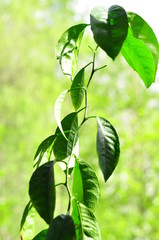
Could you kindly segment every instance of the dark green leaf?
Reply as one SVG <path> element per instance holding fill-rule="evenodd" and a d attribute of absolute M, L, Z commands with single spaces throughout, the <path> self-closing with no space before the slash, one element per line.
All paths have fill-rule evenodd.
<path fill-rule="evenodd" d="M 60 64 L 63 72 L 64 74 L 69 76 L 73 78 L 76 68 L 76 64 L 78 56 L 80 46 L 82 38 L 83 38 L 84 31 L 88 24 L 80 24 L 73 26 L 64 32 L 60 38 L 56 47 L 56 56 L 59 61 Z"/>
<path fill-rule="evenodd" d="M 103 174 L 105 181 L 108 179 L 114 170 L 118 162 L 120 151 L 119 143 L 119 139 L 117 134 L 113 126 L 105 119 L 101 117 L 97 117 L 97 151 L 99 159 L 99 164 Z"/>
<path fill-rule="evenodd" d="M 139 39 L 135 38 L 132 33 L 131 29 L 130 28 L 126 39 L 123 45 L 122 49 L 122 53 L 124 57 L 128 63 L 139 75 L 147 88 L 151 85 L 155 78 L 155 74 L 156 70 L 155 69 L 155 64 L 152 53 L 151 52 L 148 47 L 144 44 L 144 42 Z"/>
<path fill-rule="evenodd" d="M 89 208 L 88 208 L 84 205 L 74 200 L 73 201 L 73 208 L 72 217 L 75 225 L 76 231 L 76 240 L 87 240 L 85 239 L 99 240 L 101 239 L 100 232 L 99 228 L 98 223 L 94 215 L 90 210 Z"/>
<path fill-rule="evenodd" d="M 36 152 L 34 159 L 35 160 L 34 167 L 37 166 L 35 167 L 39 167 L 39 166 L 45 154 L 48 156 L 45 156 L 48 159 L 46 160 L 50 160 L 50 157 L 53 143 L 56 137 L 55 135 L 52 135 L 50 136 L 43 141 L 39 146 Z"/>
<path fill-rule="evenodd" d="M 46 238 L 46 240 L 74 240 L 76 239 L 75 226 L 72 217 L 68 215 L 64 215 L 62 214 L 53 219 L 52 221 L 49 228 Z"/>
<path fill-rule="evenodd" d="M 54 174 L 53 167 L 54 163 L 55 162 L 51 161 L 42 165 L 38 168 L 35 171 L 32 176 L 30 180 L 29 187 L 29 193 L 31 201 L 32 201 L 33 205 L 41 217 L 49 224 L 53 217 L 53 215 L 55 207 L 55 191 L 54 178 Z"/>
<path fill-rule="evenodd" d="M 35 225 L 35 221 L 36 211 L 31 202 L 30 200 L 29 202 L 25 208 L 25 210 L 24 210 L 21 222 L 20 231 L 21 238 L 24 240 L 28 240 L 32 239 L 34 235 Z"/>
<path fill-rule="evenodd" d="M 82 68 L 77 74 L 74 79 L 71 86 L 71 96 L 72 102 L 76 110 L 78 110 L 80 107 L 82 103 L 84 95 L 84 76 L 85 68 Z"/>
<path fill-rule="evenodd" d="M 82 160 L 76 159 L 74 172 L 73 187 L 73 195 L 76 199 L 77 200 L 82 203 L 86 206 L 92 210 L 94 210 L 99 200 L 100 192 L 98 180 L 95 173 L 90 165 L 86 162 Z"/>
<path fill-rule="evenodd" d="M 44 230 L 37 234 L 32 240 L 45 240 L 46 239 L 46 235 L 48 230 L 49 229 Z"/>
<path fill-rule="evenodd" d="M 96 43 L 114 60 L 120 51 L 123 43 L 126 38 L 128 30 L 128 20 L 127 15 L 125 11 L 122 7 L 115 5 L 111 6 L 108 10 L 103 7 L 97 7 L 92 10 L 90 15 L 91 27 Z"/>
<path fill-rule="evenodd" d="M 154 59 L 155 65 L 155 73 L 157 70 L 159 55 L 159 46 L 158 41 L 155 34 L 152 29 L 149 25 L 145 20 L 135 13 L 131 12 L 127 12 L 128 16 L 129 25 L 133 34 L 134 37 L 143 41 L 146 46 L 147 46 L 151 53 Z"/>
<path fill-rule="evenodd" d="M 66 90 L 62 92 L 57 99 L 55 103 L 54 112 L 56 120 L 56 121 L 61 132 L 64 136 L 66 139 L 66 137 L 63 130 L 61 123 L 61 109 L 63 101 L 65 97 L 68 92 L 68 90 Z"/>
<path fill-rule="evenodd" d="M 78 139 L 78 121 L 77 114 L 78 113 L 75 112 L 71 113 L 64 118 L 61 123 L 63 130 L 66 136 L 66 138 L 62 135 L 60 130 L 58 127 L 55 134 L 57 136 L 55 141 L 53 147 L 54 154 L 57 160 L 62 160 L 70 156 L 71 155 L 74 148 Z"/>

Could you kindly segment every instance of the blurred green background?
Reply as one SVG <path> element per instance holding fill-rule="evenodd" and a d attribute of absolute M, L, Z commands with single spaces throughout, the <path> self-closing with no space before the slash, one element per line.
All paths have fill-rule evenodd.
<path fill-rule="evenodd" d="M 1 0 L 0 7 L 1 20 L 0 25 L 0 50 L 1 54 L 0 61 L 0 239 L 5 240 L 19 239 L 19 225 L 24 208 L 28 201 L 28 184 L 33 168 L 33 157 L 38 146 L 42 140 L 53 133 L 56 127 L 53 108 L 57 96 L 64 90 L 70 87 L 70 81 L 63 76 L 55 58 L 54 48 L 61 34 L 69 27 L 79 22 L 80 16 L 76 17 L 72 6 L 75 1 L 61 0 L 45 0 L 25 1 Z M 116 170 L 105 185 L 103 178 L 97 167 L 98 165 L 95 140 L 96 136 L 96 126 L 95 121 L 91 120 L 82 127 L 80 134 L 80 157 L 86 160 L 96 169 L 101 185 L 101 199 L 95 213 L 101 229 L 102 239 L 117 240 L 155 240 L 159 239 L 158 219 L 159 215 L 159 190 L 158 186 L 159 176 L 159 109 L 158 78 L 151 88 L 147 90 L 138 76 L 130 68 L 120 54 L 114 63 L 100 50 L 96 61 L 98 66 L 108 64 L 107 68 L 102 70 L 95 75 L 90 86 L 89 95 L 89 105 L 88 114 L 102 116 L 109 120 L 115 127 L 119 135 L 121 144 L 121 151 L 120 160 Z M 88 45 L 94 46 L 93 40 L 89 40 L 89 35 L 86 31 L 86 36 L 81 47 L 78 69 L 92 59 L 92 55 Z M 73 109 L 66 103 L 63 108 L 63 114 L 68 113 Z"/>

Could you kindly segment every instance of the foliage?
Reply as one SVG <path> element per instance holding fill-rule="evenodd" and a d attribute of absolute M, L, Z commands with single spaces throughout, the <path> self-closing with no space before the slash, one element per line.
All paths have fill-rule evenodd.
<path fill-rule="evenodd" d="M 121 51 L 125 59 L 130 65 L 140 76 L 147 88 L 153 83 L 155 76 L 158 63 L 158 45 L 155 35 L 151 29 L 143 19 L 133 13 L 134 18 L 128 16 L 122 7 L 116 5 L 108 8 L 108 17 L 104 8 L 98 8 L 93 9 L 90 16 L 91 24 L 91 29 L 93 33 L 94 39 L 97 44 L 96 49 L 91 48 L 93 55 L 93 60 L 84 67 L 74 76 L 77 62 L 80 45 L 83 37 L 85 28 L 90 24 L 81 24 L 73 26 L 64 32 L 57 44 L 56 53 L 57 58 L 64 74 L 69 76 L 71 80 L 71 86 L 69 90 L 62 92 L 55 103 L 55 115 L 58 126 L 54 134 L 43 141 L 38 148 L 35 158 L 41 153 L 43 154 L 38 158 L 38 164 L 30 180 L 29 189 L 30 200 L 37 212 L 49 226 L 47 233 L 46 230 L 39 233 L 39 237 L 44 236 L 47 240 L 56 239 L 101 239 L 101 236 L 98 223 L 94 214 L 94 211 L 99 200 L 100 193 L 98 180 L 95 172 L 91 166 L 86 161 L 79 158 L 79 151 L 75 150 L 79 139 L 79 133 L 84 125 L 91 119 L 96 119 L 97 125 L 97 152 L 99 160 L 99 165 L 105 181 L 109 179 L 116 167 L 119 159 L 120 147 L 119 138 L 115 129 L 109 121 L 102 117 L 98 116 L 87 116 L 88 104 L 88 90 L 94 75 L 94 73 L 106 67 L 106 65 L 96 68 L 95 63 L 98 49 L 101 48 L 114 60 Z M 65 187 L 68 194 L 68 206 L 65 214 L 61 213 L 54 218 L 54 214 L 56 202 L 56 191 L 60 185 Z M 61 120 L 61 109 L 65 96 L 70 92 L 72 103 L 76 111 L 71 112 Z M 65 176 L 65 181 L 55 182 L 56 174 L 53 167 L 61 162 L 66 167 L 63 169 Z M 91 64 L 91 68 L 90 77 L 86 83 L 84 72 Z M 27 206 L 22 219 L 24 223 L 30 213 Z M 140 37 L 139 28 L 142 33 L 142 30 L 146 24 L 149 31 L 143 31 L 144 40 Z M 73 174 L 72 192 L 70 189 L 70 184 L 69 177 Z M 48 155 L 47 162 L 43 164 L 42 159 L 44 154 Z M 24 239 L 23 223 L 21 227 L 22 233 L 20 238 Z M 135 17 L 138 19 L 137 24 L 133 22 Z M 154 39 L 150 44 L 146 44 L 150 39 Z M 76 163 L 70 168 L 70 162 Z M 151 50 L 153 45 L 157 52 Z M 82 105 L 83 99 L 85 102 L 83 107 Z M 141 25 L 137 29 L 136 25 Z M 56 159 L 54 161 L 50 160 L 52 158 Z M 80 125 L 78 119 L 81 120 Z"/>

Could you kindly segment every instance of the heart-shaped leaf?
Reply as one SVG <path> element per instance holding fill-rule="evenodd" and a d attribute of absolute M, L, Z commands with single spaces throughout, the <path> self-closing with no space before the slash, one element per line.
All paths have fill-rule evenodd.
<path fill-rule="evenodd" d="M 72 193 L 73 191 L 73 195 L 76 199 L 77 200 L 82 203 L 86 206 L 92 210 L 94 210 L 99 200 L 100 192 L 100 190 L 98 180 L 95 173 L 92 168 L 88 163 L 83 160 L 76 159 L 74 171 L 73 188 Z"/>
<path fill-rule="evenodd" d="M 34 167 L 37 166 L 35 167 L 39 167 L 39 166 L 43 159 L 45 157 L 47 161 L 50 160 L 51 153 L 53 144 L 56 137 L 55 135 L 52 135 L 50 136 L 44 140 L 42 142 L 39 146 L 36 152 L 34 159 Z"/>
<path fill-rule="evenodd" d="M 120 151 L 119 143 L 119 139 L 115 129 L 114 128 L 107 120 L 101 117 L 97 117 L 97 151 L 99 159 L 99 164 L 103 174 L 105 181 L 110 177 L 116 166 L 118 162 Z"/>
<path fill-rule="evenodd" d="M 29 202 L 26 206 L 24 211 L 23 214 L 21 222 L 20 231 L 21 238 L 24 240 L 29 240 L 33 238 L 35 229 L 35 223 L 36 211 L 31 202 L 30 200 Z"/>
<path fill-rule="evenodd" d="M 82 68 L 77 74 L 74 79 L 71 86 L 71 96 L 72 102 L 76 110 L 78 110 L 80 107 L 82 103 L 84 95 L 84 76 L 85 68 Z"/>
<path fill-rule="evenodd" d="M 73 78 L 75 73 L 77 60 L 78 56 L 79 50 L 83 36 L 85 28 L 89 25 L 87 24 L 80 24 L 73 26 L 64 32 L 60 38 L 56 47 L 56 56 L 61 66 L 63 73 L 71 78 Z"/>
<path fill-rule="evenodd" d="M 49 225 L 53 217 L 55 206 L 55 190 L 54 177 L 54 173 L 53 168 L 54 164 L 53 160 L 42 165 L 34 171 L 30 180 L 29 187 L 29 194 L 33 205 L 41 217 L 42 217 Z"/>
<path fill-rule="evenodd" d="M 48 229 L 46 229 L 42 231 L 35 236 L 32 240 L 46 240 L 46 236 Z"/>
<path fill-rule="evenodd" d="M 119 53 L 121 49 L 123 43 L 126 38 L 128 30 L 128 20 L 127 15 L 124 9 L 121 7 L 117 5 L 112 5 L 108 10 L 103 7 L 97 7 L 92 10 L 91 13 L 90 17 L 91 27 L 94 37 L 94 39 L 99 46 L 114 60 Z"/>
<path fill-rule="evenodd" d="M 76 233 L 76 240 L 84 240 L 88 239 L 97 240 L 101 240 L 101 238 L 99 226 L 97 221 L 94 215 L 89 208 L 88 208 L 84 205 L 80 203 L 75 200 L 73 200 L 73 208 L 72 217 L 75 225 Z"/>
<path fill-rule="evenodd" d="M 61 214 L 51 221 L 49 228 L 49 229 L 46 236 L 46 240 L 74 240 L 76 239 L 75 226 L 72 217 L 69 215 L 67 215 Z"/>
<path fill-rule="evenodd" d="M 71 113 L 64 118 L 61 123 L 63 130 L 66 136 L 66 138 L 63 136 L 59 128 L 56 129 L 55 135 L 57 136 L 55 141 L 53 147 L 54 154 L 57 160 L 62 160 L 70 156 L 71 156 L 72 153 L 78 139 L 78 121 L 77 114 L 78 113 L 75 112 Z"/>

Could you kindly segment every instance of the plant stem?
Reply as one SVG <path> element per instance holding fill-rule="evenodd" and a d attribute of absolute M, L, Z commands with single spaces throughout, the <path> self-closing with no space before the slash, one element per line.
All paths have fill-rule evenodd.
<path fill-rule="evenodd" d="M 68 214 L 70 212 L 71 202 L 71 194 L 70 189 L 68 183 L 69 172 L 68 163 L 66 165 L 66 180 L 65 185 L 68 193 L 69 199 L 68 207 L 67 212 Z"/>

